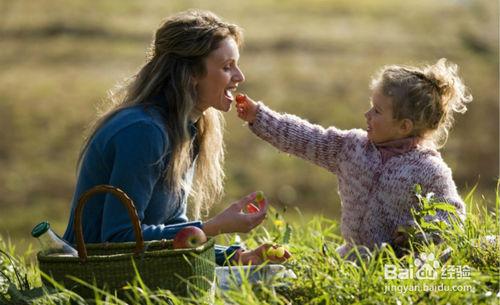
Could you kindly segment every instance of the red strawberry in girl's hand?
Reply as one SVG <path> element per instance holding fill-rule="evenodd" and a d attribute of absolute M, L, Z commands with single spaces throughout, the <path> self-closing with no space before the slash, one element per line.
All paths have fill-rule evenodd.
<path fill-rule="evenodd" d="M 244 103 L 246 100 L 246 96 L 243 94 L 238 94 L 236 97 L 236 102 L 239 104 Z"/>

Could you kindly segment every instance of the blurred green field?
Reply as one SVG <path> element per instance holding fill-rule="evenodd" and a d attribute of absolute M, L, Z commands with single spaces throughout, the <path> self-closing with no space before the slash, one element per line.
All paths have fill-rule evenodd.
<path fill-rule="evenodd" d="M 246 42 L 241 54 L 241 66 L 248 80 L 240 88 L 256 99 L 260 99 L 279 111 L 290 112 L 326 126 L 333 124 L 342 128 L 365 127 L 363 115 L 368 106 L 370 76 L 382 65 L 432 63 L 443 56 L 458 64 L 466 84 L 471 88 L 475 100 L 466 114 L 457 118 L 456 125 L 442 154 L 454 171 L 455 182 L 463 193 L 479 182 L 477 194 L 490 198 L 498 176 L 499 103 L 498 2 L 489 0 L 355 1 L 300 0 L 210 1 L 124 1 L 0 0 L 0 7 L 0 208 L 0 235 L 11 237 L 15 245 L 24 250 L 30 241 L 29 231 L 37 221 L 48 219 L 60 234 L 64 231 L 75 179 L 75 163 L 87 124 L 93 119 L 97 105 L 105 101 L 107 91 L 124 78 L 133 74 L 143 61 L 154 31 L 163 17 L 188 8 L 208 9 L 244 28 Z M 255 189 L 262 189 L 278 209 L 298 207 L 305 215 L 320 213 L 338 219 L 340 207 L 335 177 L 326 171 L 296 158 L 278 152 L 252 135 L 232 111 L 227 114 L 226 197 L 213 211 Z"/>

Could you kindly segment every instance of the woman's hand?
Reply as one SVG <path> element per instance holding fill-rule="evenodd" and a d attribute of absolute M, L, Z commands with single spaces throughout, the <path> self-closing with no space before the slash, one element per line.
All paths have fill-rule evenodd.
<path fill-rule="evenodd" d="M 204 231 L 207 236 L 215 236 L 224 233 L 247 233 L 257 226 L 265 219 L 267 211 L 267 201 L 264 197 L 262 208 L 254 213 L 248 214 L 242 212 L 246 205 L 254 201 L 258 192 L 254 192 L 233 203 L 226 209 L 211 219 L 204 223 L 203 228 Z"/>
<path fill-rule="evenodd" d="M 270 244 L 263 244 L 258 247 L 252 250 L 245 251 L 239 252 L 239 254 L 235 257 L 233 261 L 238 264 L 245 265 L 256 265 L 264 263 L 267 259 L 271 263 L 283 263 L 292 256 L 289 251 L 285 249 L 283 255 L 278 257 L 274 254 L 269 255 L 269 249 L 274 246 Z"/>
<path fill-rule="evenodd" d="M 257 103 L 244 94 L 238 94 L 236 97 L 236 106 L 237 112 L 239 117 L 245 121 L 246 121 L 251 124 L 254 122 L 256 116 L 257 108 Z"/>

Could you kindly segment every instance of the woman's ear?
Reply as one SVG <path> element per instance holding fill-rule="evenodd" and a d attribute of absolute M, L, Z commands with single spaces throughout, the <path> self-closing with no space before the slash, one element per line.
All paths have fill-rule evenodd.
<path fill-rule="evenodd" d="M 412 120 L 408 119 L 403 119 L 400 124 L 400 132 L 403 136 L 407 136 L 411 134 L 414 128 Z"/>

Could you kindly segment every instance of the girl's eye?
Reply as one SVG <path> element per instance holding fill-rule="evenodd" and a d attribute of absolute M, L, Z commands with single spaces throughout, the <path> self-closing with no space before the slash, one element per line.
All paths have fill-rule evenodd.
<path fill-rule="evenodd" d="M 224 66 L 223 69 L 224 71 L 228 71 L 232 68 L 229 66 Z"/>

